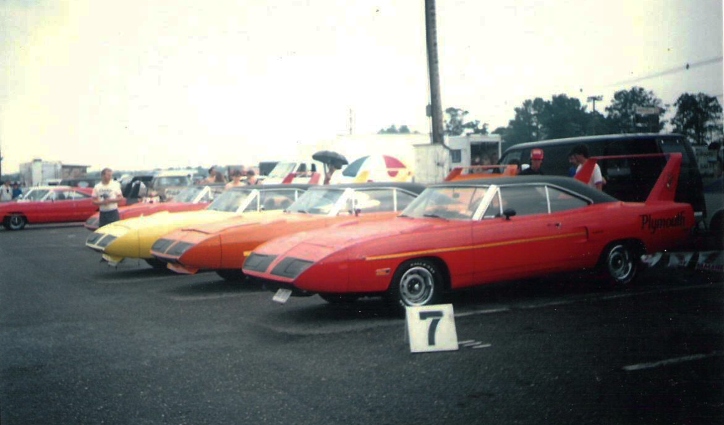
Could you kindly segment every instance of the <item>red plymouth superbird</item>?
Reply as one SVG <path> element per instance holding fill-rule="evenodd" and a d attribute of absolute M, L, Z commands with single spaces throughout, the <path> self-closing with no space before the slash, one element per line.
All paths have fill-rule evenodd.
<path fill-rule="evenodd" d="M 591 159 L 575 179 L 555 176 L 522 176 L 489 180 L 452 181 L 430 186 L 397 217 L 384 222 L 352 224 L 329 231 L 311 231 L 274 239 L 256 248 L 244 263 L 243 272 L 249 276 L 262 279 L 279 290 L 279 297 L 317 293 L 329 302 L 350 301 L 362 296 L 383 296 L 404 306 L 419 306 L 439 303 L 444 292 L 497 282 L 541 276 L 551 273 L 597 269 L 603 271 L 612 285 L 628 285 L 638 273 L 642 255 L 675 248 L 689 241 L 696 222 L 691 204 L 673 202 L 680 170 L 681 154 L 670 154 L 669 160 L 645 202 L 622 202 L 585 184 L 594 165 Z"/>

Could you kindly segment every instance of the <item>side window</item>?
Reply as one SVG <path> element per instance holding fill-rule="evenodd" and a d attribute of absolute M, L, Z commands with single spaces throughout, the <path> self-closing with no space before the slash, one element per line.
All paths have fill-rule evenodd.
<path fill-rule="evenodd" d="M 512 209 L 516 210 L 516 216 L 520 216 L 536 214 L 548 214 L 548 206 L 545 186 L 532 185 L 527 186 L 501 187 L 501 196 L 503 203 L 503 210 Z"/>
<path fill-rule="evenodd" d="M 450 150 L 450 154 L 451 162 L 454 163 L 461 163 L 462 161 L 462 151 L 459 149 L 452 149 L 454 150 Z"/>
<path fill-rule="evenodd" d="M 661 149 L 664 153 L 682 153 L 682 168 L 690 165 L 692 159 L 689 154 L 684 140 L 676 138 L 678 139 L 661 139 L 659 142 Z"/>
<path fill-rule="evenodd" d="M 508 165 L 512 163 L 519 164 L 521 164 L 521 158 L 522 154 L 521 150 L 513 150 L 508 152 L 507 152 L 505 156 L 500 160 L 500 164 L 503 165 Z"/>
<path fill-rule="evenodd" d="M 356 190 L 353 195 L 346 208 L 347 212 L 357 210 L 363 213 L 370 213 L 386 211 L 392 211 L 394 203 L 394 195 L 391 189 L 373 189 L 371 190 Z M 341 211 L 340 214 L 342 214 L 346 211 Z M 351 201 L 352 205 L 348 205 Z"/>
<path fill-rule="evenodd" d="M 88 195 L 80 192 L 74 191 L 70 191 L 66 193 L 66 197 L 70 199 L 77 200 L 85 199 L 91 197 Z"/>
<path fill-rule="evenodd" d="M 623 158 L 621 159 L 613 159 L 600 161 L 599 167 L 600 166 L 604 175 L 610 180 L 620 178 L 626 178 L 630 176 L 631 173 L 630 158 Z M 632 153 L 626 147 L 632 143 L 625 141 L 614 141 L 605 146 L 603 156 L 629 155 Z"/>
<path fill-rule="evenodd" d="M 568 193 L 552 187 L 547 187 L 551 214 L 552 213 L 564 211 L 585 207 L 589 205 L 589 202 L 585 200 Z"/>
<path fill-rule="evenodd" d="M 395 190 L 396 198 L 397 200 L 396 211 L 401 211 L 405 209 L 417 196 L 400 190 Z"/>

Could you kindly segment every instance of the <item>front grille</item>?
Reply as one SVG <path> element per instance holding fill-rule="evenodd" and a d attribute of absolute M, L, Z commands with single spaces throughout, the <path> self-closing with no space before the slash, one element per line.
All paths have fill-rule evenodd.
<path fill-rule="evenodd" d="M 175 241 L 176 240 L 168 239 L 162 239 L 164 238 L 157 240 L 152 246 L 151 250 L 160 253 L 165 253 L 165 252 Z"/>

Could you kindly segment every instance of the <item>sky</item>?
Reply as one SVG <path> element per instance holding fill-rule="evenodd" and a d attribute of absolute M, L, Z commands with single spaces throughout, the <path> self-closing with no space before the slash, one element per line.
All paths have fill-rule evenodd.
<path fill-rule="evenodd" d="M 371 134 L 391 125 L 406 125 L 412 130 L 427 134 L 431 127 L 425 112 L 429 99 L 425 30 L 424 0 L 273 0 L 218 0 L 204 3 L 197 0 L 0 0 L 0 144 L 3 174 L 17 172 L 20 164 L 34 159 L 125 170 L 255 163 L 265 160 L 291 159 L 303 145 L 331 143 L 338 134 Z M 528 99 L 564 94 L 585 101 L 590 96 L 604 96 L 595 109 L 602 111 L 617 91 L 639 86 L 651 91 L 666 104 L 673 104 L 681 93 L 704 93 L 722 100 L 722 0 L 509 0 L 498 2 L 474 0 L 435 0 L 442 108 L 455 107 L 469 111 L 468 117 L 488 124 L 491 131 L 515 117 L 514 109 Z"/>

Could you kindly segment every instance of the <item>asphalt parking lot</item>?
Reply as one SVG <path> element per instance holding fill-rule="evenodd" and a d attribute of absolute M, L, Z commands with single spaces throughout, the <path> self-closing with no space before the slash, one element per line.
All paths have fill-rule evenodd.
<path fill-rule="evenodd" d="M 110 268 L 82 244 L 89 233 L 78 225 L 30 226 L 20 232 L 0 231 L 0 416 L 1 425 L 28 424 L 384 424 L 440 423 L 451 424 L 656 424 L 711 424 L 724 422 L 724 286 L 721 272 L 676 268 L 654 269 L 643 275 L 638 285 L 622 292 L 603 288 L 587 276 L 568 276 L 498 285 L 451 296 L 459 345 L 456 351 L 411 354 L 403 317 L 373 298 L 347 306 L 330 306 L 318 297 L 293 298 L 284 305 L 270 301 L 273 294 L 254 284 L 229 284 L 211 273 L 183 276 L 155 270 L 135 260 Z"/>

